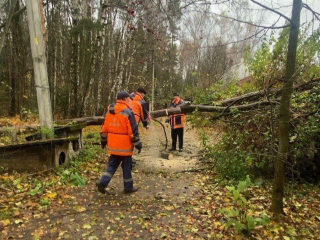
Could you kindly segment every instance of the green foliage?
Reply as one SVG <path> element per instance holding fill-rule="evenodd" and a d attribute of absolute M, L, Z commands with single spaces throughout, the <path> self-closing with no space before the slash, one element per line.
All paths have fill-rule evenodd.
<path fill-rule="evenodd" d="M 68 183 L 74 186 L 78 186 L 85 187 L 86 185 L 86 181 L 85 177 L 84 177 L 77 171 L 73 170 L 73 172 L 72 172 L 68 170 L 64 170 L 61 175 L 61 178 L 62 182 L 67 183 Z"/>
<path fill-rule="evenodd" d="M 208 130 L 201 134 L 202 145 L 207 153 L 207 157 L 216 162 L 216 168 L 222 178 L 238 180 L 242 179 L 249 175 L 256 178 L 262 174 L 266 177 L 270 175 L 273 170 L 273 161 L 272 148 L 275 147 L 273 142 L 270 140 L 273 138 L 268 124 L 268 116 L 264 116 L 251 114 L 244 116 L 240 113 L 235 112 L 233 116 L 229 117 L 229 121 L 223 125 L 223 128 L 224 133 L 218 143 L 213 145 L 210 141 L 210 135 L 208 135 Z M 220 124 L 218 128 L 222 128 Z"/>
<path fill-rule="evenodd" d="M 100 142 L 100 133 L 98 132 L 91 132 L 87 133 L 84 137 L 84 138 L 87 144 L 89 143 Z"/>
<path fill-rule="evenodd" d="M 253 85 L 249 83 L 245 84 L 241 87 L 236 79 L 233 82 L 227 85 L 226 86 L 223 82 L 219 82 L 215 84 L 214 84 L 208 88 L 204 89 L 197 89 L 193 88 L 187 89 L 185 94 L 185 98 L 188 98 L 193 99 L 193 103 L 196 104 L 212 104 L 217 101 L 229 98 L 235 95 L 241 95 L 251 91 L 254 90 Z"/>
<path fill-rule="evenodd" d="M 48 198 L 44 198 L 40 200 L 42 201 L 40 202 L 42 206 L 46 206 L 50 205 L 50 202 Z"/>
<path fill-rule="evenodd" d="M 202 143 L 208 157 L 216 163 L 216 168 L 222 178 L 238 180 L 248 175 L 252 177 L 258 177 L 262 175 L 266 178 L 273 176 L 273 163 L 278 147 L 278 105 L 266 109 L 253 112 L 241 113 L 234 110 L 231 115 L 221 118 L 217 127 L 209 119 L 220 115 L 211 113 L 199 114 L 195 112 L 190 121 L 196 126 L 208 128 L 212 127 L 219 128 L 223 133 L 220 141 L 214 144 L 210 142 L 209 128 L 201 135 Z M 294 112 L 291 124 L 289 159 L 288 171 L 291 171 L 290 176 L 297 176 L 305 178 L 318 178 L 320 171 L 320 165 L 318 161 L 320 155 L 316 149 L 320 147 L 317 143 L 320 139 L 319 135 L 320 129 L 320 116 L 318 112 L 319 88 L 308 91 L 294 93 L 292 100 L 292 111 Z M 245 61 L 249 69 L 253 82 L 241 85 L 235 82 L 229 85 L 216 84 L 206 89 L 194 93 L 194 103 L 201 103 L 214 104 L 220 100 L 225 99 L 270 86 L 282 88 L 282 82 L 278 80 L 284 76 L 286 59 L 289 29 L 284 29 L 277 39 L 273 36 L 259 48 L 252 57 L 248 51 Z M 320 30 L 315 31 L 312 36 L 308 36 L 308 26 L 301 31 L 297 56 L 297 83 L 310 80 L 313 76 L 320 77 L 319 51 L 320 45 Z M 274 96 L 269 99 L 274 101 Z"/>
<path fill-rule="evenodd" d="M 86 179 L 83 175 L 83 167 L 90 161 L 100 152 L 102 152 L 101 148 L 97 146 L 89 146 L 91 147 L 86 146 L 77 156 L 71 159 L 70 164 L 67 169 L 61 168 L 59 170 L 58 174 L 60 175 L 62 183 L 67 184 L 69 184 L 75 186 L 85 187 L 87 183 Z"/>
<path fill-rule="evenodd" d="M 45 127 L 41 127 L 40 132 L 41 136 L 45 136 L 48 140 L 49 139 L 54 137 L 54 131 L 51 129 Z"/>
<path fill-rule="evenodd" d="M 226 227 L 228 228 L 232 226 L 236 229 L 238 233 L 245 235 L 249 235 L 257 226 L 266 225 L 270 223 L 269 217 L 266 213 L 262 213 L 261 216 L 255 216 L 254 211 L 253 211 L 250 203 L 247 199 L 246 194 L 247 196 L 247 189 L 253 185 L 248 175 L 245 181 L 240 181 L 237 187 L 231 186 L 227 188 L 233 200 L 233 207 L 223 208 L 218 211 L 223 214 L 227 219 Z"/>
<path fill-rule="evenodd" d="M 34 196 L 39 193 L 39 194 L 43 194 L 43 185 L 41 181 L 37 179 L 35 179 L 34 184 L 35 186 L 29 190 L 29 194 L 32 196 Z"/>
<path fill-rule="evenodd" d="M 251 53 L 252 49 L 249 50 L 245 57 L 245 62 L 248 67 L 251 77 L 252 77 L 257 88 L 268 88 L 271 84 L 274 86 L 279 85 L 280 82 L 276 79 L 281 79 L 285 74 L 285 68 L 289 35 L 289 28 L 285 28 L 280 34 L 278 38 L 275 38 L 273 33 L 269 41 L 265 41 L 259 49 L 252 55 Z M 310 79 L 314 76 L 319 76 L 320 74 L 319 56 L 320 40 L 320 29 L 316 30 L 310 37 L 309 34 L 311 25 L 310 24 L 302 28 L 299 38 L 296 60 L 297 72 L 296 76 L 300 82 L 304 82 Z"/>

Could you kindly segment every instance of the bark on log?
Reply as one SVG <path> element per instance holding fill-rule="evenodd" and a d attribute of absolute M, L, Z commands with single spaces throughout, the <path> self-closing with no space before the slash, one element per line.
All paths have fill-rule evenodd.
<path fill-rule="evenodd" d="M 161 155 L 162 158 L 170 160 L 173 159 L 173 155 L 170 153 L 163 151 L 162 150 Z"/>
<path fill-rule="evenodd" d="M 102 125 L 104 123 L 104 119 L 106 119 L 102 116 L 98 116 L 94 117 L 86 117 L 80 118 L 68 119 L 60 121 L 55 122 L 56 125 L 64 125 L 72 123 L 78 124 L 81 123 L 85 123 L 88 125 L 86 126 L 95 125 Z"/>
<path fill-rule="evenodd" d="M 184 113 L 186 114 L 191 113 L 195 111 L 202 112 L 217 112 L 226 113 L 236 109 L 240 111 L 246 111 L 254 109 L 256 109 L 263 106 L 267 106 L 273 103 L 275 104 L 279 101 L 262 101 L 249 104 L 245 105 L 234 106 L 228 107 L 208 106 L 206 105 L 196 105 L 186 104 L 180 107 L 175 108 L 171 109 L 166 109 L 150 112 L 151 117 L 154 118 L 162 117 L 180 113 Z"/>

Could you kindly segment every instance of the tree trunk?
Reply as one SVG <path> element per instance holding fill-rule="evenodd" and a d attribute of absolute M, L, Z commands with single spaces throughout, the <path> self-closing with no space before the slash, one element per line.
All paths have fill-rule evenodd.
<path fill-rule="evenodd" d="M 279 127 L 279 145 L 277 157 L 275 161 L 275 171 L 273 184 L 272 203 L 271 210 L 276 214 L 284 214 L 283 207 L 284 188 L 285 176 L 285 164 L 287 160 L 289 148 L 290 117 L 290 106 L 291 98 L 293 90 L 293 84 L 295 76 L 296 51 L 297 49 L 300 21 L 300 13 L 302 5 L 302 0 L 293 0 L 292 17 L 292 21 L 290 29 L 289 43 L 288 48 L 285 79 L 286 82 L 282 89 L 281 101 L 280 104 Z"/>
<path fill-rule="evenodd" d="M 9 13 L 8 18 L 6 22 L 5 28 L 1 35 L 0 44 L 0 54 L 1 54 L 3 46 L 4 46 L 4 41 L 5 43 L 6 36 L 8 32 L 12 17 L 13 17 L 15 9 L 16 4 L 18 0 L 15 0 L 12 5 Z"/>
<path fill-rule="evenodd" d="M 74 31 L 72 37 L 72 44 L 71 65 L 71 85 L 72 93 L 70 97 L 70 104 L 72 107 L 71 111 L 73 116 L 77 116 L 78 114 L 78 108 L 79 82 L 78 69 L 79 61 L 78 57 L 79 57 L 78 51 L 79 45 L 79 38 L 78 31 Z M 77 28 L 78 23 L 79 13 L 79 7 L 78 0 L 72 0 L 72 21 L 73 29 Z"/>
<path fill-rule="evenodd" d="M 48 134 L 49 135 L 53 134 L 53 120 L 51 106 L 49 87 L 48 80 L 47 67 L 45 54 L 44 47 L 44 43 L 42 31 L 41 15 L 40 10 L 40 5 L 39 1 L 27 0 L 26 2 L 27 10 L 27 14 L 30 36 L 32 54 L 34 70 L 34 73 L 37 95 L 39 114 L 39 118 L 41 127 L 47 131 L 43 131 L 42 138 L 46 138 Z"/>

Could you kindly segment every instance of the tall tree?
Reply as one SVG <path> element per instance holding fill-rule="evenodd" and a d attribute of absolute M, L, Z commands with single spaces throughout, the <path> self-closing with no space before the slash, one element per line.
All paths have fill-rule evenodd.
<path fill-rule="evenodd" d="M 284 214 L 283 207 L 284 188 L 285 176 L 285 164 L 288 158 L 289 144 L 290 122 L 290 106 L 293 89 L 293 85 L 295 77 L 296 56 L 299 32 L 300 22 L 300 13 L 302 5 L 302 0 L 293 0 L 292 16 L 291 21 L 288 50 L 286 66 L 285 81 L 282 91 L 280 106 L 279 125 L 279 144 L 277 157 L 275 161 L 275 171 L 273 185 L 272 204 L 271 208 L 274 213 L 279 214 Z"/>
<path fill-rule="evenodd" d="M 16 4 L 17 4 L 18 0 L 14 0 L 9 13 L 8 18 L 5 25 L 5 28 L 1 35 L 0 44 L 0 54 L 1 54 L 5 39 L 6 39 L 6 36 L 8 32 L 12 17 L 13 17 Z"/>

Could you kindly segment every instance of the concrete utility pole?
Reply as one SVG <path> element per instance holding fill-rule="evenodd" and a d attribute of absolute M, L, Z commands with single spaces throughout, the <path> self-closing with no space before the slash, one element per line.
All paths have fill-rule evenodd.
<path fill-rule="evenodd" d="M 38 105 L 40 124 L 42 131 L 42 139 L 46 138 L 49 136 L 53 136 L 53 120 L 50 97 L 46 60 L 43 35 L 42 28 L 41 9 L 39 0 L 26 0 L 27 15 L 29 28 L 31 46 L 33 62 Z"/>
<path fill-rule="evenodd" d="M 154 111 L 154 90 L 155 86 L 154 75 L 154 49 L 151 49 L 152 57 L 152 90 L 151 105 L 151 111 Z"/>

